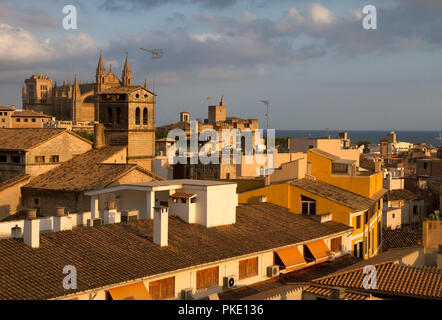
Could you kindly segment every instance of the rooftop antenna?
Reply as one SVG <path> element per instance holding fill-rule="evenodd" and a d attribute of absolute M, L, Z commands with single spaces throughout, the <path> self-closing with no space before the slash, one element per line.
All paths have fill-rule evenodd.
<path fill-rule="evenodd" d="M 163 56 L 163 52 L 162 49 L 149 49 L 141 48 L 139 49 L 148 53 L 151 54 L 152 58 L 153 70 L 153 89 L 154 97 L 156 96 L 155 77 L 155 59 L 158 59 L 162 57 Z"/>

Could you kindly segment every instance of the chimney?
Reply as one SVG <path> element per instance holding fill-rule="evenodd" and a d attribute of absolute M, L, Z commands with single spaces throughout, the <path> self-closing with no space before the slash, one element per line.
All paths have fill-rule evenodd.
<path fill-rule="evenodd" d="M 382 171 L 382 163 L 381 159 L 375 159 L 374 162 L 374 169 L 375 173 L 378 173 Z"/>
<path fill-rule="evenodd" d="M 267 197 L 264 195 L 260 196 L 259 197 L 259 203 L 266 203 L 267 201 Z"/>
<path fill-rule="evenodd" d="M 154 243 L 158 244 L 159 246 L 163 247 L 168 245 L 168 208 L 166 207 L 156 207 L 154 213 L 154 220 L 153 239 Z"/>
<path fill-rule="evenodd" d="M 344 300 L 345 298 L 345 289 L 340 287 L 333 287 L 331 290 L 331 299 L 334 300 Z"/>
<path fill-rule="evenodd" d="M 105 146 L 105 142 L 104 125 L 100 123 L 98 124 L 94 124 L 94 148 L 97 149 L 101 148 Z"/>
<path fill-rule="evenodd" d="M 265 181 L 265 186 L 269 186 L 271 183 L 271 181 L 270 174 L 266 174 L 264 177 Z"/>
<path fill-rule="evenodd" d="M 23 237 L 22 236 L 22 228 L 17 225 L 15 227 L 11 228 L 11 238 L 15 239 Z"/>
<path fill-rule="evenodd" d="M 63 207 L 57 207 L 56 210 L 56 216 L 53 217 L 53 230 L 54 232 L 58 232 L 66 230 L 72 230 L 72 219 L 69 217 L 65 215 L 65 208 Z"/>
<path fill-rule="evenodd" d="M 106 224 L 111 224 L 120 223 L 121 221 L 121 212 L 118 212 L 117 208 L 116 210 L 114 201 L 111 201 L 107 203 L 107 207 L 103 212 L 103 223 Z"/>
<path fill-rule="evenodd" d="M 32 248 L 37 248 L 39 247 L 40 225 L 40 221 L 41 220 L 37 219 L 37 214 L 36 209 L 28 209 L 26 212 L 26 217 L 24 221 L 24 243 Z"/>

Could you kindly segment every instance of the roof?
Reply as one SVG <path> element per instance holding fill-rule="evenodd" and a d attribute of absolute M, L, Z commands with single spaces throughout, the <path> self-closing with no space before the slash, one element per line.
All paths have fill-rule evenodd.
<path fill-rule="evenodd" d="M 29 178 L 29 175 L 23 174 L 19 174 L 17 175 L 12 177 L 6 178 L 0 177 L 0 191 L 13 185 L 23 181 Z"/>
<path fill-rule="evenodd" d="M 329 159 L 333 161 L 338 160 L 341 158 L 332 154 L 317 148 L 313 148 L 308 150 L 309 151 L 324 157 Z"/>
<path fill-rule="evenodd" d="M 320 285 L 316 284 L 312 284 L 302 290 L 304 292 L 325 297 L 331 297 L 332 293 L 332 288 L 330 287 Z M 344 295 L 344 300 L 370 300 L 372 299 L 372 295 L 368 293 L 359 292 L 354 290 L 350 290 L 346 289 Z"/>
<path fill-rule="evenodd" d="M 195 194 L 191 194 L 183 192 L 182 192 L 178 190 L 178 191 L 171 195 L 169 196 L 172 198 L 176 198 L 189 199 L 195 196 Z"/>
<path fill-rule="evenodd" d="M 412 200 L 417 199 L 417 194 L 414 193 L 414 192 L 404 189 L 399 189 L 395 190 L 391 190 L 386 193 L 388 201 L 407 200 Z"/>
<path fill-rule="evenodd" d="M 70 132 L 65 129 L 33 128 L 0 128 L 0 149 L 14 150 L 21 151 L 25 151 L 31 149 L 44 142 L 51 139 L 64 132 Z"/>
<path fill-rule="evenodd" d="M 11 109 L 13 108 L 5 105 L 0 105 L 0 111 L 12 111 L 15 109 Z"/>
<path fill-rule="evenodd" d="M 51 116 L 38 112 L 37 112 L 30 110 L 19 110 L 21 111 L 16 111 L 10 116 L 13 117 L 27 117 L 44 118 L 52 118 Z"/>
<path fill-rule="evenodd" d="M 143 169 L 135 164 L 130 164 L 122 163 L 118 164 L 112 163 L 100 163 L 126 147 L 118 146 L 109 146 L 99 149 L 93 149 L 87 152 L 77 156 L 70 160 L 61 164 L 57 167 L 32 179 L 29 183 L 22 188 L 28 188 L 63 191 L 87 191 L 106 187 L 117 179 L 133 170 L 139 170 L 149 175 L 156 180 L 158 177 L 149 171 Z"/>
<path fill-rule="evenodd" d="M 360 268 L 327 276 L 313 280 L 314 283 L 330 286 L 335 286 L 359 290 L 376 294 L 381 294 L 405 296 L 420 298 L 425 298 L 442 299 L 442 270 L 431 267 L 416 267 L 400 265 L 389 262 L 374 265 L 376 269 L 377 281 L 377 289 L 364 289 L 363 284 L 363 280 L 365 276 L 363 272 L 363 268 Z"/>
<path fill-rule="evenodd" d="M 422 245 L 423 241 L 423 233 L 422 229 L 415 226 L 411 226 L 405 227 L 400 229 L 390 230 L 384 230 L 382 234 L 382 250 L 385 251 L 392 248 L 398 248 L 418 246 Z"/>
<path fill-rule="evenodd" d="M 115 87 L 111 87 L 100 92 L 99 94 L 127 94 L 135 91 L 141 89 L 153 94 L 153 93 L 141 86 L 119 86 Z"/>
<path fill-rule="evenodd" d="M 236 207 L 236 224 L 209 228 L 196 224 L 188 224 L 176 217 L 169 217 L 168 226 L 168 247 L 161 247 L 153 242 L 153 220 L 142 220 L 105 225 L 88 228 L 78 228 L 71 230 L 40 235 L 40 248 L 32 249 L 24 244 L 22 239 L 0 239 L 0 299 L 48 299 L 78 292 L 145 278 L 187 268 L 274 249 L 299 243 L 306 242 L 351 231 L 350 227 L 340 223 L 330 221 L 322 224 L 292 213 L 288 209 L 269 203 L 262 203 Z M 65 276 L 62 272 L 65 265 L 74 265 L 79 275 L 76 290 L 65 291 L 61 285 Z"/>
<path fill-rule="evenodd" d="M 371 207 L 375 203 L 377 199 L 367 198 L 358 194 L 342 189 L 330 184 L 328 184 L 318 180 L 302 179 L 297 179 L 290 182 L 291 185 L 295 186 L 319 196 L 323 197 L 357 211 L 365 210 Z"/>
<path fill-rule="evenodd" d="M 390 262 L 396 263 L 402 260 L 402 258 L 406 257 L 411 254 L 420 252 L 424 248 L 421 246 L 414 246 L 410 247 L 398 248 L 393 248 L 386 251 L 382 252 L 371 258 L 366 260 L 362 260 L 350 266 L 341 269 L 337 272 L 342 272 L 356 269 L 361 268 L 367 265 L 373 265 L 381 263 Z"/>

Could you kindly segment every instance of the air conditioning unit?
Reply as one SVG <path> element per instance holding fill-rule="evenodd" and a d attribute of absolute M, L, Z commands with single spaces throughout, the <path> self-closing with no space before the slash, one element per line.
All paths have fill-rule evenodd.
<path fill-rule="evenodd" d="M 223 278 L 223 288 L 231 288 L 235 287 L 236 283 L 236 279 L 235 276 L 231 275 L 233 276 L 228 276 Z"/>
<path fill-rule="evenodd" d="M 186 288 L 188 289 L 183 289 L 181 292 L 181 299 L 184 300 L 192 300 L 193 298 L 193 292 L 192 288 Z"/>
<path fill-rule="evenodd" d="M 280 272 L 279 265 L 271 265 L 273 266 L 268 266 L 267 269 L 267 276 L 269 277 L 273 277 L 278 276 Z"/>

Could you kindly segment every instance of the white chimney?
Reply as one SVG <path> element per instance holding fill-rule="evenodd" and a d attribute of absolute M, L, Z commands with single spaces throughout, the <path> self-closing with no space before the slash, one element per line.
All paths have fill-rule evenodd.
<path fill-rule="evenodd" d="M 58 232 L 66 230 L 72 230 L 72 221 L 71 217 L 66 216 L 65 213 L 65 208 L 63 207 L 58 207 L 56 212 L 56 216 L 53 217 L 53 230 L 54 232 Z"/>
<path fill-rule="evenodd" d="M 41 220 L 37 219 L 36 209 L 28 209 L 26 214 L 26 218 L 24 221 L 24 243 L 32 248 L 37 248 L 39 247 L 40 225 L 40 221 Z"/>
<path fill-rule="evenodd" d="M 266 203 L 267 201 L 267 197 L 265 195 L 261 195 L 260 197 L 259 195 L 259 202 L 262 203 Z"/>
<path fill-rule="evenodd" d="M 153 237 L 153 241 L 160 246 L 163 247 L 168 245 L 168 208 L 166 207 L 159 207 L 161 208 L 156 207 L 154 213 Z"/>
<path fill-rule="evenodd" d="M 15 239 L 23 237 L 22 236 L 22 228 L 17 225 L 15 227 L 11 228 L 11 238 Z"/>

